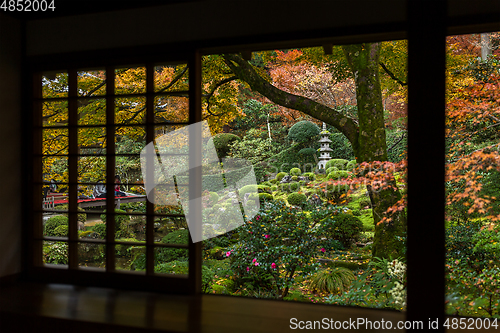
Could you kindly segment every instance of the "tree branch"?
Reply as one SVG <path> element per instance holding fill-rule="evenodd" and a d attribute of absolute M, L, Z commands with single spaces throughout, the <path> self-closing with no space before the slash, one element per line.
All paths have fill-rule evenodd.
<path fill-rule="evenodd" d="M 389 76 L 403 87 L 408 85 L 408 83 L 406 82 L 404 82 L 397 78 L 382 62 L 379 62 L 380 65 Z"/>
<path fill-rule="evenodd" d="M 206 97 L 207 107 L 207 111 L 210 115 L 217 116 L 219 116 L 214 114 L 210 111 L 210 99 L 218 88 L 223 85 L 232 81 L 238 79 L 238 77 L 233 75 L 234 76 L 224 79 L 216 84 L 208 94 Z"/>
<path fill-rule="evenodd" d="M 396 145 L 400 143 L 406 135 L 406 132 L 403 132 L 402 136 L 390 147 L 388 148 L 387 149 L 388 152 L 393 149 Z"/>
<path fill-rule="evenodd" d="M 276 104 L 303 112 L 315 118 L 333 126 L 343 133 L 356 148 L 358 139 L 358 127 L 352 119 L 340 113 L 335 110 L 306 97 L 295 95 L 282 90 L 275 87 L 259 75 L 249 63 L 237 55 L 230 54 L 223 55 L 225 62 L 228 66 L 238 78 L 250 85 L 253 90 L 258 92 Z"/>

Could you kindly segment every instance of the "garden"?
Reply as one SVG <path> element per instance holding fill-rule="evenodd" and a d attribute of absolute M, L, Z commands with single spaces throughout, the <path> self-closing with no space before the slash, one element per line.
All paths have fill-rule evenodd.
<path fill-rule="evenodd" d="M 203 222 L 210 224 L 216 215 L 229 226 L 248 203 L 259 202 L 259 211 L 242 225 L 228 232 L 220 225 L 212 225 L 217 236 L 203 241 L 202 287 L 203 293 L 389 309 L 406 310 L 406 93 L 406 40 L 377 43 L 334 47 L 332 54 L 325 54 L 322 48 L 254 52 L 250 61 L 234 54 L 204 56 L 203 110 L 212 131 L 213 143 L 221 164 L 226 157 L 244 159 L 252 163 L 257 182 L 237 189 L 238 198 L 207 191 L 203 193 Z M 500 34 L 491 32 L 487 46 L 491 52 L 484 57 L 480 56 L 483 45 L 479 35 L 448 36 L 446 171 L 446 215 L 443 221 L 446 228 L 446 314 L 500 318 L 500 205 L 497 200 L 500 195 L 499 133 L 500 115 Z M 124 203 L 115 213 L 116 269 L 139 273 L 146 271 L 146 202 Z M 123 125 L 117 135 L 117 172 L 123 180 L 122 188 L 133 195 L 144 195 L 139 153 L 144 146 L 142 127 Z M 99 241 L 106 238 L 106 214 L 96 209 L 80 209 L 78 242 L 79 266 L 105 268 L 105 248 Z M 187 245 L 189 240 L 189 230 L 181 206 L 155 204 L 154 236 L 156 244 Z M 154 259 L 156 274 L 188 274 L 187 248 L 157 246 Z M 81 159 L 81 183 L 96 183 L 106 159 L 93 153 L 96 134 L 83 129 L 81 135 L 86 153 Z M 67 264 L 67 241 L 44 240 L 44 263 Z M 44 225 L 44 237 L 67 237 L 68 220 L 63 207 L 57 207 L 63 213 L 48 217 Z M 157 80 L 167 87 L 186 84 L 186 67 L 172 66 L 156 70 Z M 47 157 L 43 172 L 63 183 L 67 182 L 66 159 Z M 158 100 L 158 117 L 181 117 L 187 101 L 177 99 L 169 102 Z M 138 114 L 146 103 L 131 97 L 116 108 L 119 115 Z M 124 90 L 145 74 L 138 68 L 120 71 Z M 47 150 L 61 149 L 68 142 L 54 139 L 61 133 L 50 129 L 44 133 Z M 94 91 L 102 78 L 98 72 L 81 77 L 89 82 L 88 91 Z M 81 108 L 85 115 L 96 115 L 99 109 L 93 102 Z M 91 187 L 82 186 L 82 193 L 90 195 Z M 53 90 L 59 79 L 47 83 Z"/>

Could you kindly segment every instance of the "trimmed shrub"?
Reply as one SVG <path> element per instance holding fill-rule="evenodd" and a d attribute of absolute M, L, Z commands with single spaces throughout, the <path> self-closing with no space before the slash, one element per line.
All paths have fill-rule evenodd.
<path fill-rule="evenodd" d="M 272 185 L 276 184 L 277 182 L 277 180 L 275 179 L 270 179 L 268 182 Z"/>
<path fill-rule="evenodd" d="M 292 168 L 290 171 L 290 175 L 295 176 L 300 176 L 302 172 L 301 171 L 299 168 Z"/>
<path fill-rule="evenodd" d="M 279 172 L 276 176 L 276 178 L 275 178 L 277 182 L 280 182 L 281 181 L 283 177 L 287 175 L 287 173 L 283 172 Z"/>
<path fill-rule="evenodd" d="M 248 193 L 253 193 L 258 192 L 258 185 L 246 185 L 239 189 L 238 191 L 240 198 L 244 198 L 245 194 Z"/>
<path fill-rule="evenodd" d="M 310 181 L 314 181 L 316 179 L 316 175 L 315 174 L 311 172 L 306 172 L 308 173 L 304 173 L 303 176 L 307 176 Z"/>
<path fill-rule="evenodd" d="M 357 164 L 356 160 L 352 160 L 348 162 L 346 166 L 346 170 L 350 171 L 354 170 L 357 166 Z"/>
<path fill-rule="evenodd" d="M 332 294 L 342 293 L 347 290 L 355 278 L 355 276 L 351 270 L 343 267 L 336 267 L 321 270 L 312 275 L 309 281 L 308 288 L 313 291 L 326 292 Z"/>
<path fill-rule="evenodd" d="M 214 146 L 217 152 L 218 157 L 221 158 L 226 157 L 230 150 L 231 149 L 230 144 L 236 141 L 241 141 L 241 138 L 239 136 L 229 133 L 219 133 L 214 136 L 213 139 Z"/>
<path fill-rule="evenodd" d="M 321 226 L 323 232 L 329 237 L 336 240 L 340 241 L 345 248 L 349 247 L 350 243 L 359 239 L 360 236 L 363 231 L 363 225 L 361 221 L 358 217 L 348 214 L 344 213 L 340 213 L 340 214 L 328 217 L 323 222 Z"/>
<path fill-rule="evenodd" d="M 55 229 L 60 226 L 64 225 L 68 226 L 68 217 L 66 216 L 53 216 L 46 221 L 44 228 L 44 235 L 47 236 L 56 236 L 55 233 Z"/>
<path fill-rule="evenodd" d="M 298 181 L 298 176 L 292 176 L 292 181 L 296 181 L 294 182 Z"/>
<path fill-rule="evenodd" d="M 260 184 L 262 185 L 257 185 L 258 193 L 271 193 L 271 189 L 270 186 L 264 185 Z"/>
<path fill-rule="evenodd" d="M 290 205 L 297 206 L 301 206 L 307 202 L 307 198 L 305 194 L 301 193 L 290 193 L 287 198 L 287 200 Z"/>
<path fill-rule="evenodd" d="M 302 155 L 314 155 L 316 154 L 316 150 L 312 148 L 305 148 L 301 149 L 298 153 Z"/>
<path fill-rule="evenodd" d="M 266 201 L 270 201 L 274 199 L 274 198 L 271 194 L 267 193 L 259 193 L 259 199 L 261 202 Z"/>
<path fill-rule="evenodd" d="M 298 191 L 300 187 L 300 184 L 297 182 L 294 182 L 290 183 L 290 190 L 293 191 Z"/>
<path fill-rule="evenodd" d="M 288 138 L 294 141 L 299 143 L 308 142 L 312 141 L 320 132 L 320 128 L 315 124 L 309 121 L 304 120 L 298 122 L 291 127 L 288 134 Z"/>
<path fill-rule="evenodd" d="M 173 248 L 160 248 L 158 252 L 158 261 L 163 262 L 167 262 L 175 260 L 187 260 L 188 256 L 188 252 L 187 249 Z M 168 234 L 162 239 L 162 243 L 171 244 L 188 244 L 189 238 L 189 234 L 187 229 L 183 229 L 175 231 Z"/>
<path fill-rule="evenodd" d="M 271 191 L 273 192 L 277 190 L 278 186 L 274 185 L 272 186 L 271 187 Z"/>
<path fill-rule="evenodd" d="M 348 160 L 342 159 L 333 159 L 329 161 L 328 161 L 325 167 L 327 169 L 331 167 L 337 167 L 339 171 L 340 170 L 344 170 L 346 169 L 346 165 L 350 162 Z"/>
<path fill-rule="evenodd" d="M 338 171 L 338 168 L 336 167 L 331 167 L 327 169 L 326 170 L 325 172 L 327 175 L 335 171 Z"/>
<path fill-rule="evenodd" d="M 210 205 L 214 205 L 218 202 L 219 198 L 219 195 L 218 194 L 214 192 L 210 192 L 209 195 L 209 201 Z"/>
<path fill-rule="evenodd" d="M 331 179 L 336 180 L 344 178 L 346 178 L 350 175 L 349 174 L 347 171 L 339 170 L 338 171 L 334 171 L 328 174 L 327 179 Z"/>
<path fill-rule="evenodd" d="M 299 182 L 300 187 L 301 186 L 305 185 L 306 181 L 302 180 L 300 181 Z"/>

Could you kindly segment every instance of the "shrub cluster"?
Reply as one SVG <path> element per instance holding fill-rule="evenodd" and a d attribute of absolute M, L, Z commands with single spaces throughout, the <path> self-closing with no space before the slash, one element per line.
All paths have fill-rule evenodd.
<path fill-rule="evenodd" d="M 296 206 L 300 206 L 304 205 L 307 201 L 307 198 L 305 194 L 301 193 L 290 193 L 287 198 L 288 203 L 291 205 Z"/>
<path fill-rule="evenodd" d="M 55 232 L 56 228 L 63 225 L 68 226 L 68 217 L 66 216 L 53 216 L 48 219 L 45 224 L 44 229 L 44 235 L 47 236 L 56 236 Z"/>

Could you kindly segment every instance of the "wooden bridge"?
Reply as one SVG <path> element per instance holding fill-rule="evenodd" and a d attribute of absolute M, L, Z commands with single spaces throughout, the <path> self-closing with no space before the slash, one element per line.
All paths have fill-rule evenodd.
<path fill-rule="evenodd" d="M 67 196 L 61 195 L 53 195 L 49 194 L 43 201 L 43 209 L 55 209 L 57 205 L 61 205 L 69 203 Z M 78 199 L 78 206 L 82 208 L 95 207 L 101 207 L 107 205 L 107 198 L 97 198 L 93 199 Z M 133 202 L 146 201 L 146 195 L 131 195 L 133 196 L 116 197 L 114 198 L 115 202 L 115 207 L 119 210 L 121 203 L 129 203 Z"/>

